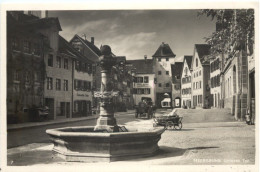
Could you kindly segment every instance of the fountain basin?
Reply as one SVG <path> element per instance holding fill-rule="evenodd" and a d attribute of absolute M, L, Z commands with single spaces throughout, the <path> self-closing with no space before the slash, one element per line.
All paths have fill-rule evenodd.
<path fill-rule="evenodd" d="M 153 155 L 159 148 L 158 143 L 164 130 L 163 128 L 137 128 L 130 126 L 126 127 L 129 132 L 124 132 L 104 133 L 94 132 L 94 126 L 90 126 L 88 127 L 71 127 L 52 129 L 47 130 L 46 133 L 50 136 L 53 143 L 54 143 L 53 152 L 62 158 L 67 161 L 97 162 L 103 161 L 108 162 L 121 160 L 130 159 L 138 157 L 144 157 Z"/>

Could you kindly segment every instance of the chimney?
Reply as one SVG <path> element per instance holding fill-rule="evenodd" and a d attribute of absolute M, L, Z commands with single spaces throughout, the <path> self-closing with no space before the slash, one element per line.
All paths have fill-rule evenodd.
<path fill-rule="evenodd" d="M 161 43 L 164 44 L 164 42 Z"/>
<path fill-rule="evenodd" d="M 91 37 L 91 42 L 94 46 L 94 37 Z"/>
<path fill-rule="evenodd" d="M 147 59 L 147 55 L 144 55 L 145 62 Z"/>

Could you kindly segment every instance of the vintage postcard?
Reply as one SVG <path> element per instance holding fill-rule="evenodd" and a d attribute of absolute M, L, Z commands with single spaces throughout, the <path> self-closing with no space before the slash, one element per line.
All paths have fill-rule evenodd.
<path fill-rule="evenodd" d="M 185 171 L 258 171 L 259 150 L 258 141 L 259 114 L 258 97 L 259 78 L 257 74 L 259 65 L 258 38 L 258 2 L 201 2 L 166 2 L 162 4 L 158 2 L 133 4 L 129 2 L 121 3 L 91 3 L 65 4 L 59 3 L 51 4 L 1 4 L 1 76 L 2 80 L 1 89 L 1 171 L 25 170 L 44 170 L 52 171 L 60 169 L 70 171 L 76 168 L 80 170 L 139 171 L 156 171 L 160 170 Z"/>

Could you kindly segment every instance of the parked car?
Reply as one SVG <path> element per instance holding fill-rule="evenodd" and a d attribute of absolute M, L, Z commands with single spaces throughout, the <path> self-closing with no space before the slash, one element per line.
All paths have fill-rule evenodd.
<path fill-rule="evenodd" d="M 43 121 L 47 119 L 49 114 L 49 109 L 46 105 L 45 107 L 33 107 L 28 109 L 29 120 L 32 122 L 41 121 Z"/>

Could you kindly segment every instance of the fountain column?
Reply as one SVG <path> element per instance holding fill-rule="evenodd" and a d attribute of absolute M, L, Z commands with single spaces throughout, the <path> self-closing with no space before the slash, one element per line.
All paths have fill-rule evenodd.
<path fill-rule="evenodd" d="M 114 86 L 112 82 L 111 75 L 111 71 L 112 67 L 116 64 L 116 60 L 112 55 L 111 49 L 109 46 L 105 45 L 101 47 L 101 54 L 102 54 L 99 59 L 99 64 L 101 68 L 101 88 L 100 92 L 95 92 L 95 97 L 99 97 L 101 98 L 100 105 L 100 115 L 97 121 L 97 123 L 94 129 L 94 131 L 101 132 L 118 132 L 119 130 L 116 120 L 114 116 L 114 109 L 113 96 L 117 96 L 117 92 L 113 92 L 113 88 Z"/>

